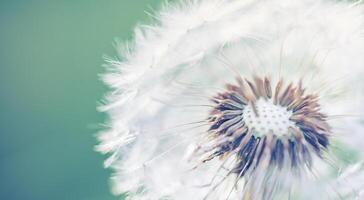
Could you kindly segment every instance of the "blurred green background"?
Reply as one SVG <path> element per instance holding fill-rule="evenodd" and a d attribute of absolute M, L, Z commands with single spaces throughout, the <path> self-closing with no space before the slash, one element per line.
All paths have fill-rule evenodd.
<path fill-rule="evenodd" d="M 50 0 L 46 1 L 18 0 L 0 0 L 0 7 L 0 125 L 0 200 L 27 199 L 36 200 L 95 199 L 108 200 L 121 198 L 113 197 L 110 193 L 109 181 L 110 171 L 103 169 L 104 156 L 92 150 L 96 142 L 95 135 L 106 116 L 97 112 L 95 108 L 107 89 L 99 80 L 98 75 L 103 72 L 103 55 L 116 56 L 113 45 L 114 39 L 128 40 L 132 39 L 132 31 L 137 22 L 149 20 L 144 11 L 159 8 L 160 0 Z"/>

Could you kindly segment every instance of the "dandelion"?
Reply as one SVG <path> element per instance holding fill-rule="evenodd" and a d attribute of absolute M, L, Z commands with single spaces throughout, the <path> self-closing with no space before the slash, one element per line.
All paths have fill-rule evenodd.
<path fill-rule="evenodd" d="M 128 199 L 364 199 L 363 129 L 364 57 L 364 6 L 359 2 L 342 2 L 326 0 L 291 0 L 251 1 L 194 0 L 165 5 L 159 13 L 151 14 L 156 20 L 155 25 L 141 25 L 136 28 L 133 43 L 119 45 L 120 58 L 114 59 L 108 58 L 108 72 L 102 77 L 112 90 L 106 97 L 105 104 L 99 108 L 110 115 L 107 127 L 99 136 L 100 143 L 96 150 L 110 155 L 104 165 L 113 169 L 112 185 L 114 194 L 124 194 Z"/>

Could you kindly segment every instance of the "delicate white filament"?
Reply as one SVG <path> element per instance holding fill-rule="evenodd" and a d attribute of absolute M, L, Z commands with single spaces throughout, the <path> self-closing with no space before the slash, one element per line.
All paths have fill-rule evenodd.
<path fill-rule="evenodd" d="M 211 108 L 211 95 L 215 95 L 226 83 L 232 83 L 238 73 L 248 77 L 250 73 L 271 74 L 272 82 L 282 77 L 286 80 L 296 82 L 303 77 L 303 87 L 311 94 L 319 93 L 321 109 L 329 115 L 335 137 L 344 142 L 342 146 L 354 148 L 358 159 L 352 162 L 357 162 L 363 151 L 363 99 L 364 87 L 363 80 L 364 72 L 364 10 L 362 4 L 345 1 L 327 0 L 184 0 L 179 4 L 166 5 L 161 12 L 155 14 L 157 22 L 152 25 L 136 26 L 133 42 L 120 45 L 118 49 L 118 60 L 108 60 L 108 70 L 102 79 L 113 89 L 105 98 L 105 103 L 99 110 L 109 113 L 107 127 L 99 136 L 100 143 L 97 147 L 98 151 L 110 155 L 104 165 L 115 170 L 112 179 L 114 194 L 128 193 L 127 199 L 137 200 L 180 199 L 202 200 L 208 192 L 210 199 L 241 199 L 244 186 L 231 176 L 225 178 L 230 169 L 234 166 L 234 156 L 229 157 L 228 163 L 215 159 L 205 163 L 199 167 L 183 158 L 189 146 L 203 142 L 208 126 L 207 117 Z M 315 164 L 315 173 L 320 171 L 319 179 L 304 180 L 300 186 L 295 179 L 291 180 L 293 199 L 326 199 L 340 193 L 352 195 L 352 186 L 343 181 L 333 190 L 332 184 L 336 180 L 332 169 L 327 169 L 326 165 Z M 289 114 L 267 102 L 261 101 L 257 103 L 258 114 L 266 106 L 268 110 L 266 119 L 263 114 L 247 116 L 247 109 L 243 115 L 247 124 L 257 130 L 255 134 L 266 134 L 271 130 L 276 134 L 285 134 L 287 129 Z M 264 183 L 265 168 L 259 168 L 263 175 L 253 183 Z M 364 174 L 361 170 L 361 176 L 355 176 L 356 183 L 364 183 Z M 278 191 L 277 199 L 288 199 L 286 193 Z M 337 168 L 346 167 L 351 164 L 341 160 Z M 271 173 L 284 179 L 288 175 L 283 173 Z M 356 191 L 362 191 L 362 185 L 353 185 Z M 355 117 L 344 117 L 355 113 Z M 330 115 L 345 116 L 335 118 Z M 221 181 L 219 187 L 213 187 Z"/>

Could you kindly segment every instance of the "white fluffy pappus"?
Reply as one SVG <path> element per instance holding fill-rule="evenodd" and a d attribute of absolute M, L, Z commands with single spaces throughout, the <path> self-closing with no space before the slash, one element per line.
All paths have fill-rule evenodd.
<path fill-rule="evenodd" d="M 100 143 L 96 150 L 111 156 L 105 161 L 105 166 L 113 169 L 112 185 L 114 194 L 125 194 L 127 199 L 309 199 L 364 199 L 363 131 L 364 55 L 364 6 L 359 2 L 319 0 L 187 0 L 177 4 L 167 5 L 154 16 L 157 20 L 156 24 L 136 26 L 133 44 L 118 46 L 119 57 L 116 61 L 108 58 L 108 70 L 102 79 L 112 88 L 100 110 L 109 114 L 107 129 L 99 134 Z M 294 125 L 277 134 L 273 131 L 282 130 L 280 126 L 270 126 L 272 131 L 260 132 L 246 120 L 248 106 L 256 115 L 255 120 L 259 119 L 260 105 L 295 110 L 286 114 Z M 219 121 L 217 114 L 223 117 L 233 116 L 237 126 Z M 237 94 L 241 101 L 229 99 L 226 93 Z M 274 101 L 274 94 L 280 95 L 280 103 L 268 103 Z M 288 89 L 279 93 L 280 80 Z M 231 107 L 222 108 L 220 101 L 229 102 Z M 307 150 L 292 150 L 291 145 L 297 145 Z M 241 139 L 250 134 L 252 142 Z M 263 83 L 254 77 L 270 80 Z M 265 99 L 263 103 L 257 103 L 259 99 Z M 229 135 L 226 130 L 234 130 Z M 305 109 L 299 111 L 301 104 Z M 301 132 L 304 139 L 298 137 Z M 232 84 L 229 88 L 224 84 Z M 274 141 L 282 140 L 282 144 Z"/>

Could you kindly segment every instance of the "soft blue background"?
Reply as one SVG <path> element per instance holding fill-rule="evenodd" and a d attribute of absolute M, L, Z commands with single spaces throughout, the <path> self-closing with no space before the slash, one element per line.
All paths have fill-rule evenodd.
<path fill-rule="evenodd" d="M 103 55 L 116 55 L 112 45 L 115 38 L 123 40 L 131 39 L 133 26 L 139 21 L 146 21 L 148 17 L 144 12 L 159 8 L 160 0 L 50 0 L 46 1 L 18 0 L 0 0 L 0 200 L 33 200 L 98 199 L 105 200 L 118 199 L 110 194 L 109 180 L 110 171 L 103 169 L 102 163 L 105 157 L 93 151 L 93 147 L 96 143 L 95 134 L 99 129 L 99 124 L 105 120 L 105 115 L 97 112 L 96 107 L 107 89 L 97 78 L 102 71 Z"/>

